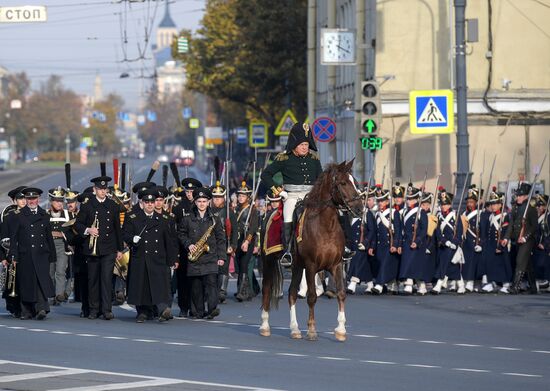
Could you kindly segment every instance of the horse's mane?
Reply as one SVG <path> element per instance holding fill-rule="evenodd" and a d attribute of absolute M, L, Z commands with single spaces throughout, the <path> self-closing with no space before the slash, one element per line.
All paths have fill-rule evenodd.
<path fill-rule="evenodd" d="M 330 163 L 326 168 L 320 175 L 313 186 L 312 190 L 308 193 L 304 199 L 304 206 L 308 208 L 312 208 L 324 206 L 323 203 L 330 197 L 331 181 L 333 176 L 339 172 L 339 165 L 335 163 Z"/>

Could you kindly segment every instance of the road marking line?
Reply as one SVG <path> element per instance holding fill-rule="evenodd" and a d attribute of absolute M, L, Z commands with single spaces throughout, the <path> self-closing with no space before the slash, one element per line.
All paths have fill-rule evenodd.
<path fill-rule="evenodd" d="M 452 368 L 452 370 L 459 371 L 469 372 L 482 373 L 488 373 L 492 371 L 487 370 L 478 369 L 466 368 Z"/>
<path fill-rule="evenodd" d="M 535 353 L 550 354 L 550 351 L 540 350 L 534 350 L 531 352 Z"/>
<path fill-rule="evenodd" d="M 343 361 L 349 361 L 352 359 L 339 357 L 323 356 L 317 356 L 318 359 L 328 360 Z"/>
<path fill-rule="evenodd" d="M 101 337 L 105 339 L 118 340 L 125 340 L 129 339 L 127 337 L 111 336 L 103 336 L 105 337 Z"/>
<path fill-rule="evenodd" d="M 290 353 L 277 353 L 275 354 L 281 356 L 298 357 L 307 357 L 309 356 L 304 354 Z"/>
<path fill-rule="evenodd" d="M 164 342 L 164 344 L 168 345 L 185 346 L 192 346 L 194 345 L 190 343 L 178 342 Z"/>
<path fill-rule="evenodd" d="M 157 343 L 161 342 L 159 340 L 143 339 L 133 339 L 131 340 L 137 342 L 153 343 Z"/>
<path fill-rule="evenodd" d="M 224 321 L 216 320 L 210 320 L 209 323 L 221 324 L 225 323 Z"/>
<path fill-rule="evenodd" d="M 240 352 L 257 353 L 266 353 L 266 351 L 261 350 L 245 349 L 238 349 L 236 350 Z"/>
<path fill-rule="evenodd" d="M 53 330 L 55 331 L 51 331 L 49 332 L 53 334 L 68 335 L 73 334 L 73 333 L 65 331 L 57 331 Z"/>
<path fill-rule="evenodd" d="M 387 337 L 383 339 L 389 340 L 402 341 L 409 341 L 411 340 L 407 338 L 391 337 Z"/>
<path fill-rule="evenodd" d="M 519 351 L 522 349 L 516 348 L 502 347 L 496 346 L 498 347 L 489 347 L 492 349 L 498 350 L 515 351 Z"/>
<path fill-rule="evenodd" d="M 17 326 L 8 326 L 7 328 L 15 330 L 27 329 L 25 327 Z"/>
<path fill-rule="evenodd" d="M 416 341 L 420 343 L 433 344 L 446 344 L 446 342 L 439 341 L 425 340 L 419 340 L 421 341 Z"/>
<path fill-rule="evenodd" d="M 361 362 L 375 364 L 391 365 L 395 365 L 398 363 L 394 362 L 385 361 L 367 360 L 360 360 Z"/>
<path fill-rule="evenodd" d="M 358 334 L 354 334 L 356 335 L 352 335 L 355 337 L 370 338 L 379 338 L 379 336 L 373 335 Z"/>
<path fill-rule="evenodd" d="M 76 336 L 87 337 L 99 337 L 99 335 L 94 334 L 78 333 L 80 334 L 75 334 Z"/>
<path fill-rule="evenodd" d="M 277 326 L 276 327 L 272 327 L 273 329 L 284 330 L 288 330 L 291 328 L 287 327 Z"/>
<path fill-rule="evenodd" d="M 73 369 L 66 369 L 62 370 L 59 370 L 42 372 L 28 373 L 16 375 L 4 376 L 0 377 L 0 383 L 14 382 L 52 377 L 65 376 L 76 374 L 90 373 L 91 372 L 87 370 Z"/>
<path fill-rule="evenodd" d="M 43 329 L 33 328 L 29 328 L 28 331 L 39 332 L 45 332 L 49 330 Z"/>
<path fill-rule="evenodd" d="M 132 389 L 146 387 L 157 387 L 167 385 L 179 384 L 183 382 L 176 379 L 159 379 L 157 380 L 148 380 L 133 382 L 106 384 L 94 386 L 87 386 L 70 388 L 60 389 L 55 389 L 55 391 L 92 391 L 109 390 Z M 54 389 L 50 390 L 54 391 Z"/>
<path fill-rule="evenodd" d="M 460 343 L 457 343 L 453 344 L 454 346 L 467 347 L 482 347 L 482 345 L 472 344 Z"/>
<path fill-rule="evenodd" d="M 234 322 L 226 322 L 227 325 L 241 326 L 245 324 L 242 323 Z"/>
<path fill-rule="evenodd" d="M 208 345 L 202 345 L 199 347 L 203 348 L 212 349 L 225 350 L 230 348 L 222 346 Z"/>
<path fill-rule="evenodd" d="M 404 365 L 409 367 L 426 368 L 443 368 L 440 366 L 431 365 L 417 364 L 406 364 Z"/>
<path fill-rule="evenodd" d="M 512 376 L 529 377 L 540 378 L 543 376 L 539 375 L 528 374 L 520 373 L 514 373 L 504 372 L 506 373 L 500 373 L 503 375 Z"/>

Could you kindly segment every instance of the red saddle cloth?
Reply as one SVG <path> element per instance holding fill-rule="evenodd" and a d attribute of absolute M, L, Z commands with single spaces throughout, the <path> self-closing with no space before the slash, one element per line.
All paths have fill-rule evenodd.
<path fill-rule="evenodd" d="M 267 255 L 280 251 L 284 249 L 282 238 L 283 220 L 282 208 L 279 208 L 278 210 L 271 214 L 268 221 L 266 225 L 266 238 L 264 239 L 263 248 L 264 253 Z"/>

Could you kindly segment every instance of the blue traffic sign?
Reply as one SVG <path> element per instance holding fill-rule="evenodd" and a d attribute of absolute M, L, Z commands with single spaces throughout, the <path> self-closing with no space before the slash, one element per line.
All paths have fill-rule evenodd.
<path fill-rule="evenodd" d="M 416 134 L 433 134 L 452 133 L 454 129 L 454 119 L 453 92 L 450 90 L 429 90 L 427 91 L 411 91 L 409 99 L 410 111 L 410 125 L 411 133 Z"/>
<path fill-rule="evenodd" d="M 330 142 L 335 138 L 336 134 L 336 124 L 331 118 L 327 117 L 320 117 L 315 120 L 312 125 L 313 135 L 316 141 L 323 142 Z"/>
<path fill-rule="evenodd" d="M 236 135 L 236 142 L 239 144 L 247 144 L 248 142 L 248 131 L 247 129 L 243 127 L 240 127 L 235 129 Z"/>
<path fill-rule="evenodd" d="M 191 118 L 192 114 L 192 110 L 191 107 L 185 107 L 182 111 L 182 116 L 184 119 L 188 119 Z"/>

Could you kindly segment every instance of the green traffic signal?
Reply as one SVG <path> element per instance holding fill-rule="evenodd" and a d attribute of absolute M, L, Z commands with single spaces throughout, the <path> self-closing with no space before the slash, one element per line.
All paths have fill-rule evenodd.
<path fill-rule="evenodd" d="M 367 119 L 363 124 L 363 130 L 367 132 L 367 133 L 371 133 L 376 132 L 377 128 L 376 122 L 371 119 Z"/>

